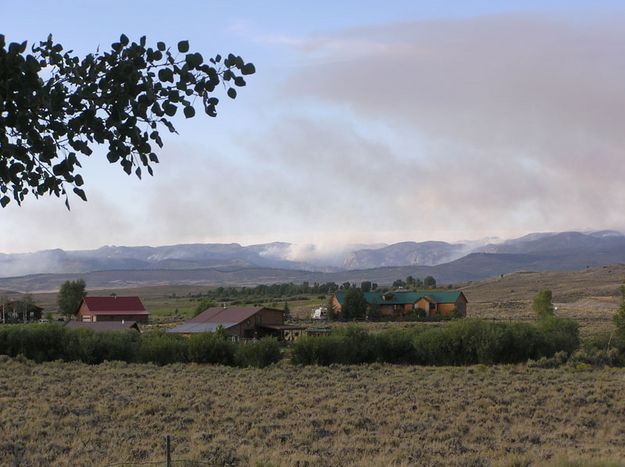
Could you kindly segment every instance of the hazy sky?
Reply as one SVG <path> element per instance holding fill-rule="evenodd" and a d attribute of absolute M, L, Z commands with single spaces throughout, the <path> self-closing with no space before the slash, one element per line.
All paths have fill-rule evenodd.
<path fill-rule="evenodd" d="M 216 119 L 202 116 L 175 122 L 180 135 L 168 137 L 153 177 L 141 181 L 108 164 L 100 151 L 83 162 L 88 202 L 73 197 L 69 213 L 60 199 L 28 197 L 22 208 L 13 203 L 0 211 L 0 252 L 20 252 L 51 248 L 80 249 L 106 245 L 153 245 L 195 242 L 255 242 L 282 241 L 322 244 L 440 239 L 453 241 L 491 236 L 512 237 L 533 231 L 625 229 L 625 11 L 618 2 L 530 1 L 334 1 L 296 2 L 288 1 L 219 2 L 107 1 L 3 2 L 0 29 L 10 41 L 38 41 L 52 33 L 57 40 L 82 55 L 116 41 L 122 32 L 135 40 L 145 33 L 151 42 L 187 39 L 204 57 L 234 51 L 258 68 L 235 102 L 223 98 Z"/>

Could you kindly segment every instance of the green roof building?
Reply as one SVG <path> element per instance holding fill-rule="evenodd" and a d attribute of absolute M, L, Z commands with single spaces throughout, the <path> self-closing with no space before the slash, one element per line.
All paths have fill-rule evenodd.
<path fill-rule="evenodd" d="M 463 292 L 459 291 L 427 291 L 398 291 L 380 292 L 376 291 L 364 293 L 364 298 L 370 306 L 378 306 L 380 313 L 384 316 L 398 316 L 403 315 L 412 311 L 421 310 L 425 311 L 427 316 L 440 315 L 447 315 L 455 311 L 459 312 L 462 316 L 466 316 L 466 306 L 468 302 Z M 337 291 L 332 298 L 332 306 L 336 315 L 340 312 L 345 300 L 345 291 Z"/>

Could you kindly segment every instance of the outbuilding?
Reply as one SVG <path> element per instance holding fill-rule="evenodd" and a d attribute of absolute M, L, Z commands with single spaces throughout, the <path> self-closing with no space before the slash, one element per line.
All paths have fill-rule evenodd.
<path fill-rule="evenodd" d="M 187 322 L 168 330 L 167 332 L 184 335 L 189 335 L 216 331 L 220 328 L 235 339 L 250 339 L 268 336 L 273 336 L 281 340 L 293 340 L 300 336 L 303 327 L 284 325 L 284 311 L 266 307 L 213 307 L 206 310 Z"/>

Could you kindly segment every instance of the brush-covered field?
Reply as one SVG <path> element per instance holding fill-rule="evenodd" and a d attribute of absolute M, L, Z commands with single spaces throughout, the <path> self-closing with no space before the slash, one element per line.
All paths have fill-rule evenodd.
<path fill-rule="evenodd" d="M 202 461 L 210 465 L 562 465 L 618 465 L 625 456 L 625 369 L 588 370 L 567 366 L 551 370 L 517 366 L 427 367 L 386 365 L 299 367 L 286 363 L 260 370 L 189 364 L 164 366 L 112 363 L 93 366 L 56 362 L 40 364 L 3 357 L 0 361 L 0 465 L 128 465 L 164 461 L 164 436 L 171 435 L 174 460 Z"/>

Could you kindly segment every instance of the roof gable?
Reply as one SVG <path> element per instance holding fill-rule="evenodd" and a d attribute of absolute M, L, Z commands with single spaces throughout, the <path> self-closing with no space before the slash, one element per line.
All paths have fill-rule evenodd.
<path fill-rule="evenodd" d="M 264 307 L 235 307 L 231 308 L 225 307 L 212 307 L 204 311 L 189 321 L 189 323 L 214 323 L 218 324 L 233 323 L 237 324 L 246 320 L 260 311 Z"/>
<path fill-rule="evenodd" d="M 212 307 L 204 311 L 192 319 L 180 325 L 168 330 L 167 332 L 180 333 L 189 333 L 212 332 L 216 331 L 220 325 L 225 329 L 231 328 L 240 324 L 263 310 L 277 311 L 283 314 L 282 310 L 264 307 Z"/>

